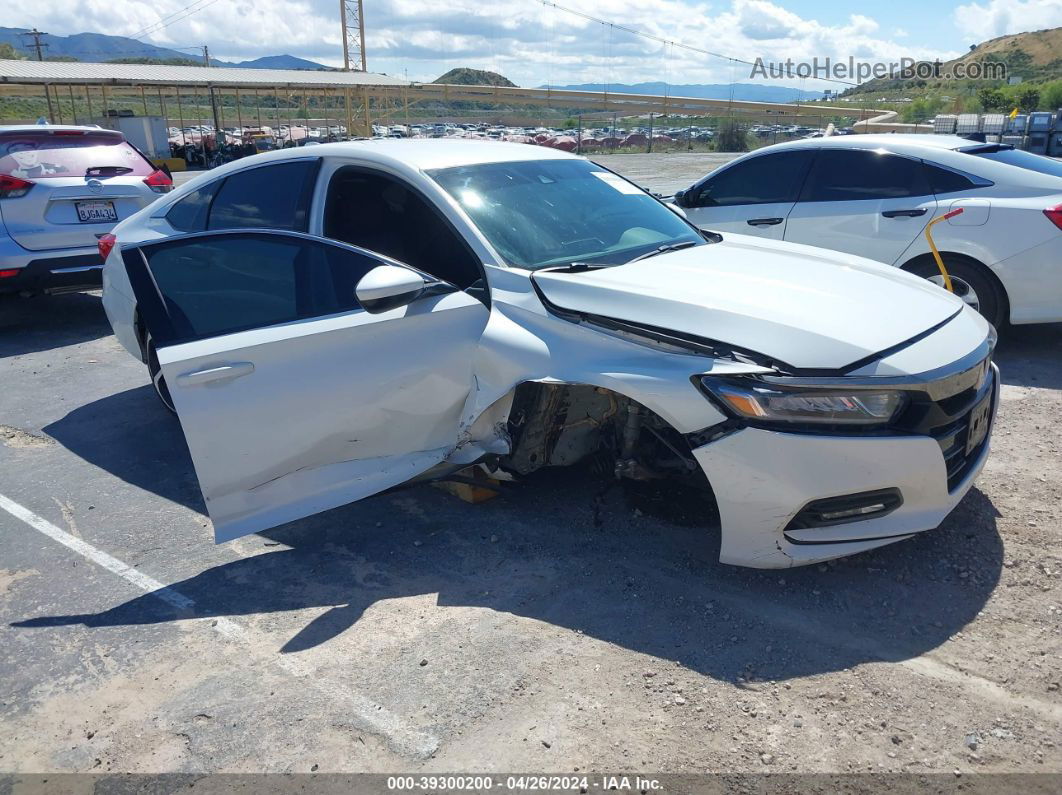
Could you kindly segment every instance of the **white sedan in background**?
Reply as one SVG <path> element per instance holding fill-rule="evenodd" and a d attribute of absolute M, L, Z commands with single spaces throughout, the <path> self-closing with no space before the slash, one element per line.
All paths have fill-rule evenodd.
<path fill-rule="evenodd" d="M 991 326 L 959 299 L 920 279 L 863 258 L 740 235 L 706 235 L 632 183 L 582 158 L 549 149 L 491 142 L 378 139 L 280 151 L 241 160 L 201 175 L 122 224 L 105 240 L 104 305 L 119 342 L 147 364 L 160 395 L 179 415 L 218 542 L 256 532 L 419 479 L 439 478 L 473 464 L 517 476 L 593 456 L 610 456 L 619 478 L 669 478 L 713 490 L 722 520 L 721 561 L 770 568 L 807 564 L 888 544 L 937 526 L 964 496 L 986 459 L 998 387 Z"/>
<path fill-rule="evenodd" d="M 929 220 L 961 206 L 963 213 L 935 226 L 932 233 L 952 280 L 954 292 L 996 325 L 1062 321 L 1062 162 L 1000 144 L 982 143 L 955 136 L 889 134 L 829 137 L 789 142 L 766 147 L 730 162 L 675 196 L 674 202 L 702 229 L 754 235 L 822 247 L 871 258 L 943 284 L 923 232 Z"/>

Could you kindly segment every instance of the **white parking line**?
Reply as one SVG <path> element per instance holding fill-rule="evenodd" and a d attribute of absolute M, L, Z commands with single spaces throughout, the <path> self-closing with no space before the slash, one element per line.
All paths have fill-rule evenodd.
<path fill-rule="evenodd" d="M 427 759 L 438 748 L 439 740 L 430 734 L 405 726 L 401 718 L 356 692 L 312 676 L 315 672 L 312 667 L 294 657 L 269 655 L 267 659 L 289 674 L 307 680 L 310 685 L 328 697 L 348 704 L 350 720 L 364 730 L 380 735 L 397 754 Z M 79 538 L 71 534 L 0 493 L 0 508 L 44 535 L 127 581 L 139 589 L 179 610 L 195 610 L 194 600 Z M 203 617 L 210 619 L 212 627 L 220 634 L 230 640 L 243 643 L 258 649 L 266 639 L 226 617 Z"/>

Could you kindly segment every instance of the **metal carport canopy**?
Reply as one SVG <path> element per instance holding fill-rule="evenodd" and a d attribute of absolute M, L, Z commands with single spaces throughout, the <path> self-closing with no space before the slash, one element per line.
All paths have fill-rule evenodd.
<path fill-rule="evenodd" d="M 28 85 L 35 84 L 134 86 L 213 86 L 221 88 L 271 88 L 279 86 L 315 89 L 336 89 L 380 86 L 397 87 L 411 85 L 408 81 L 381 74 L 360 72 L 292 70 L 106 63 L 0 60 L 0 84 Z"/>

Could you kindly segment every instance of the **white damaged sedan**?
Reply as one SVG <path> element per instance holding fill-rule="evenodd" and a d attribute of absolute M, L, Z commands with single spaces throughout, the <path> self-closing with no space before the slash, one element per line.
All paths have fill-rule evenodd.
<path fill-rule="evenodd" d="M 518 477 L 544 466 L 569 465 L 591 455 L 609 455 L 618 477 L 685 480 L 713 490 L 722 522 L 721 561 L 766 569 L 808 564 L 881 546 L 936 527 L 964 496 L 986 460 L 998 391 L 993 328 L 962 301 L 928 282 L 885 265 L 822 249 L 737 235 L 703 233 L 629 181 L 584 159 L 544 148 L 488 141 L 355 141 L 260 155 L 207 172 L 125 221 L 99 243 L 105 258 L 104 305 L 118 340 L 147 366 L 160 396 L 179 416 L 219 543 L 320 512 L 407 482 L 438 478 L 475 464 Z"/>

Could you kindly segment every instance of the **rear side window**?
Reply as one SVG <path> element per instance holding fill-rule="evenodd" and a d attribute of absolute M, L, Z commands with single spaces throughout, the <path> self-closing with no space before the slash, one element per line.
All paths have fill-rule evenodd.
<path fill-rule="evenodd" d="M 870 150 L 833 150 L 825 148 L 820 151 L 806 182 L 800 200 L 804 202 L 872 200 L 930 195 L 931 190 L 921 161 L 889 153 Z"/>
<path fill-rule="evenodd" d="M 307 231 L 310 200 L 320 161 L 315 159 L 282 163 L 240 171 L 222 180 L 216 181 L 188 194 L 175 203 L 166 214 L 166 219 L 174 229 L 185 232 L 199 232 L 209 229 L 262 228 L 297 231 Z"/>
<path fill-rule="evenodd" d="M 756 156 L 727 168 L 718 174 L 705 180 L 697 191 L 691 206 L 704 207 L 791 202 L 796 200 L 808 168 L 815 155 L 813 150 L 785 152 Z"/>
<path fill-rule="evenodd" d="M 962 191 L 973 189 L 979 187 L 967 177 L 957 172 L 936 166 L 927 162 L 923 161 L 926 174 L 933 193 L 938 194 Z"/>
<path fill-rule="evenodd" d="M 94 176 L 103 178 L 128 175 L 145 177 L 155 172 L 155 167 L 119 134 L 41 131 L 0 134 L 0 173 L 28 180 L 71 177 Z"/>
<path fill-rule="evenodd" d="M 129 276 L 157 345 L 162 346 L 359 309 L 354 288 L 362 276 L 380 263 L 371 257 L 323 242 L 295 237 L 251 233 L 176 239 L 142 248 L 144 260 L 136 249 L 125 254 Z"/>
<path fill-rule="evenodd" d="M 206 229 L 259 228 L 306 231 L 310 196 L 319 161 L 306 160 L 253 168 L 238 172 L 225 179 L 212 201 Z"/>
<path fill-rule="evenodd" d="M 221 182 L 214 182 L 189 194 L 174 204 L 166 214 L 166 218 L 169 224 L 178 231 L 190 232 L 205 231 L 207 218 L 211 202 Z"/>

